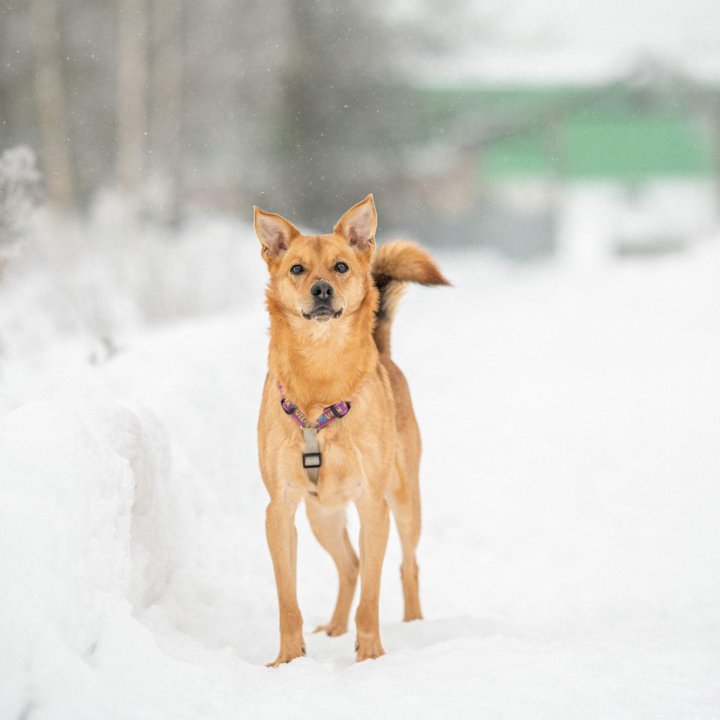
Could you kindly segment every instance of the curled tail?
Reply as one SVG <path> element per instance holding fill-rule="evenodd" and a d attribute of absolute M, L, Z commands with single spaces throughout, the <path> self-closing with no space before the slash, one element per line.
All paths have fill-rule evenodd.
<path fill-rule="evenodd" d="M 396 240 L 379 246 L 374 256 L 372 267 L 373 278 L 380 295 L 374 331 L 374 338 L 379 351 L 383 353 L 390 353 L 390 330 L 400 297 L 407 282 L 414 282 L 424 285 L 450 285 L 448 281 L 443 275 L 430 255 L 413 242 L 402 240 Z"/>

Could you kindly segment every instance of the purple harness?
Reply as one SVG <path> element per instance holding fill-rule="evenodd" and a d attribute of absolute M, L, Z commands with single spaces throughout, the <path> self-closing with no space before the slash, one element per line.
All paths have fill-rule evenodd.
<path fill-rule="evenodd" d="M 304 429 L 309 429 L 313 428 L 320 430 L 336 419 L 344 417 L 350 411 L 351 405 L 351 401 L 342 401 L 326 407 L 315 423 L 311 423 L 303 411 L 294 403 L 286 398 L 281 384 L 278 381 L 277 385 L 281 395 L 281 406 L 284 412 L 297 422 L 300 427 Z"/>
<path fill-rule="evenodd" d="M 342 401 L 326 407 L 315 423 L 311 423 L 303 411 L 294 403 L 286 398 L 282 386 L 278 380 L 277 386 L 281 396 L 281 406 L 284 412 L 292 418 L 301 428 L 305 446 L 302 455 L 303 467 L 307 472 L 308 478 L 316 486 L 319 478 L 319 469 L 322 463 L 322 457 L 317 437 L 318 432 L 334 420 L 345 416 L 350 411 L 351 401 Z"/>

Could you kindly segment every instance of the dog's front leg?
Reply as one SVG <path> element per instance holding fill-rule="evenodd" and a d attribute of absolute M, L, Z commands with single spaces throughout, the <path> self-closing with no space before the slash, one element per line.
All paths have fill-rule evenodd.
<path fill-rule="evenodd" d="M 382 566 L 387 543 L 389 527 L 389 515 L 388 506 L 384 496 L 373 496 L 365 493 L 356 503 L 361 523 L 360 538 L 360 564 L 361 590 L 360 601 L 355 615 L 357 628 L 356 651 L 356 661 L 376 658 L 384 654 L 379 632 L 379 596 Z"/>
<path fill-rule="evenodd" d="M 266 529 L 267 539 L 273 563 L 277 589 L 279 609 L 280 649 L 278 656 L 274 662 L 268 663 L 268 667 L 275 667 L 305 654 L 305 649 L 302 631 L 302 618 L 297 602 L 296 581 L 297 534 L 294 522 L 294 516 L 298 503 L 284 498 L 271 501 L 266 510 Z"/>

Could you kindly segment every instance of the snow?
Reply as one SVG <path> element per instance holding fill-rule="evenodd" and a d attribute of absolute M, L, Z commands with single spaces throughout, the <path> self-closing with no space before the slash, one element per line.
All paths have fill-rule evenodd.
<path fill-rule="evenodd" d="M 336 590 L 334 566 L 311 536 L 303 511 L 299 512 L 299 599 L 305 616 L 308 656 L 273 671 L 264 667 L 278 649 L 275 589 L 263 529 L 266 498 L 257 467 L 254 429 L 268 346 L 262 296 L 265 270 L 244 227 L 237 241 L 248 245 L 241 290 L 232 309 L 160 325 L 128 324 L 114 356 L 89 363 L 86 341 L 66 335 L 7 349 L 0 370 L 0 648 L 0 717 L 39 720 L 278 717 L 352 717 L 629 718 L 717 718 L 720 714 L 720 490 L 720 402 L 718 325 L 720 253 L 716 243 L 699 244 L 686 255 L 608 265 L 591 274 L 552 265 L 512 269 L 471 251 L 439 257 L 453 289 L 411 289 L 395 323 L 395 355 L 410 381 L 424 439 L 423 484 L 424 526 L 419 555 L 424 622 L 402 624 L 398 540 L 392 535 L 384 568 L 381 616 L 385 658 L 354 665 L 352 632 L 340 638 L 313 635 L 310 629 L 329 618 Z"/>

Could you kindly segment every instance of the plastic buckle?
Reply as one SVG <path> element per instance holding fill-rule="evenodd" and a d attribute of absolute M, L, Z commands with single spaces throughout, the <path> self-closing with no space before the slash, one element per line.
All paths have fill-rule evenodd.
<path fill-rule="evenodd" d="M 340 402 L 330 406 L 329 408 L 333 414 L 337 418 L 342 418 L 349 412 L 350 408 L 350 402 L 344 401 Z"/>
<path fill-rule="evenodd" d="M 321 452 L 312 452 L 310 453 L 302 453 L 303 463 L 303 468 L 307 469 L 310 468 L 317 468 L 321 467 Z"/>

